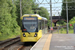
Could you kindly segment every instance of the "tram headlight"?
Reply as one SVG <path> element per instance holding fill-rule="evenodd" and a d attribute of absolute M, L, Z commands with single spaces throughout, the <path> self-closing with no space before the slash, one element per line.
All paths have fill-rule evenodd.
<path fill-rule="evenodd" d="M 26 37 L 26 36 L 23 32 L 23 36 Z"/>
<path fill-rule="evenodd" d="M 38 35 L 35 33 L 34 37 L 36 37 Z"/>

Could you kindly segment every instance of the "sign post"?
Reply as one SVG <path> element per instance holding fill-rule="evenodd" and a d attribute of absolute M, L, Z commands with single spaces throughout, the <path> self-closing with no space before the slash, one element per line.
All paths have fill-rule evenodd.
<path fill-rule="evenodd" d="M 53 31 L 53 27 L 51 27 L 51 33 Z"/>

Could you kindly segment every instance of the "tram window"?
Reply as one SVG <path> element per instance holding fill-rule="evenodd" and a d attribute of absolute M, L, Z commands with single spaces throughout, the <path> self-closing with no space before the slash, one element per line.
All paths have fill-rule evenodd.
<path fill-rule="evenodd" d="M 45 29 L 47 26 L 47 21 L 45 21 Z"/>
<path fill-rule="evenodd" d="M 41 20 L 40 22 L 39 20 L 38 25 L 38 30 L 42 29 L 42 25 L 43 25 Z"/>
<path fill-rule="evenodd" d="M 43 30 L 44 28 L 44 21 L 42 19 L 41 26 Z"/>
<path fill-rule="evenodd" d="M 42 22 L 40 22 L 40 29 L 42 29 Z"/>
<path fill-rule="evenodd" d="M 40 30 L 40 22 L 38 22 L 38 30 Z"/>

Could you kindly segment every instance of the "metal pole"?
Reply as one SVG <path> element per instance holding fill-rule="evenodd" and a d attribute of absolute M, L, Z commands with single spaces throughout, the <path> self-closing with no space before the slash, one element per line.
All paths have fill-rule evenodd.
<path fill-rule="evenodd" d="M 44 21 L 44 28 L 45 28 L 45 19 Z M 45 29 L 44 29 L 44 33 L 45 33 Z"/>
<path fill-rule="evenodd" d="M 59 35 L 60 24 L 60 16 L 58 11 L 59 18 L 59 22 L 58 33 Z"/>
<path fill-rule="evenodd" d="M 13 5 L 14 3 L 14 1 L 12 0 Z"/>
<path fill-rule="evenodd" d="M 51 28 L 52 26 L 52 1 L 50 0 L 50 11 L 51 23 Z M 51 32 L 52 34 L 52 31 L 50 27 Z"/>
<path fill-rule="evenodd" d="M 75 33 L 75 22 L 74 24 L 74 35 Z"/>
<path fill-rule="evenodd" d="M 23 0 L 20 0 L 20 18 L 22 15 L 22 6 L 21 1 Z"/>
<path fill-rule="evenodd" d="M 67 35 L 68 33 L 68 4 L 67 0 L 66 1 L 66 10 L 67 22 Z"/>

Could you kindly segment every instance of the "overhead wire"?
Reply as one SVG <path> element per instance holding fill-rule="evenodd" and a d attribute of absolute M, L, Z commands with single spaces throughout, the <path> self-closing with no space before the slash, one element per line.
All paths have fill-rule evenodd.
<path fill-rule="evenodd" d="M 60 1 L 60 0 L 52 0 L 53 2 L 52 2 L 53 7 L 52 7 L 52 11 L 57 11 L 58 13 L 59 11 L 66 10 L 66 6 L 62 6 L 62 5 L 61 6 L 56 6 L 56 4 L 63 4 L 64 3 L 66 4 L 66 1 L 64 0 L 63 1 Z M 49 7 L 47 7 L 45 6 L 46 9 L 49 11 L 51 11 L 47 9 L 50 8 L 50 0 L 34 0 L 36 4 L 38 4 L 41 5 L 44 4 L 44 5 L 49 5 Z M 75 10 L 75 6 L 68 6 L 68 10 Z M 69 3 L 73 4 L 74 3 L 75 4 L 75 0 L 70 0 L 67 2 L 69 4 Z M 23 7 L 27 5 L 32 5 L 32 4 L 25 4 L 25 5 L 23 5 Z M 29 1 L 29 0 L 28 0 Z M 63 2 L 64 1 L 64 2 Z M 34 8 L 34 7 L 33 7 Z M 36 9 L 37 10 L 37 9 Z"/>

